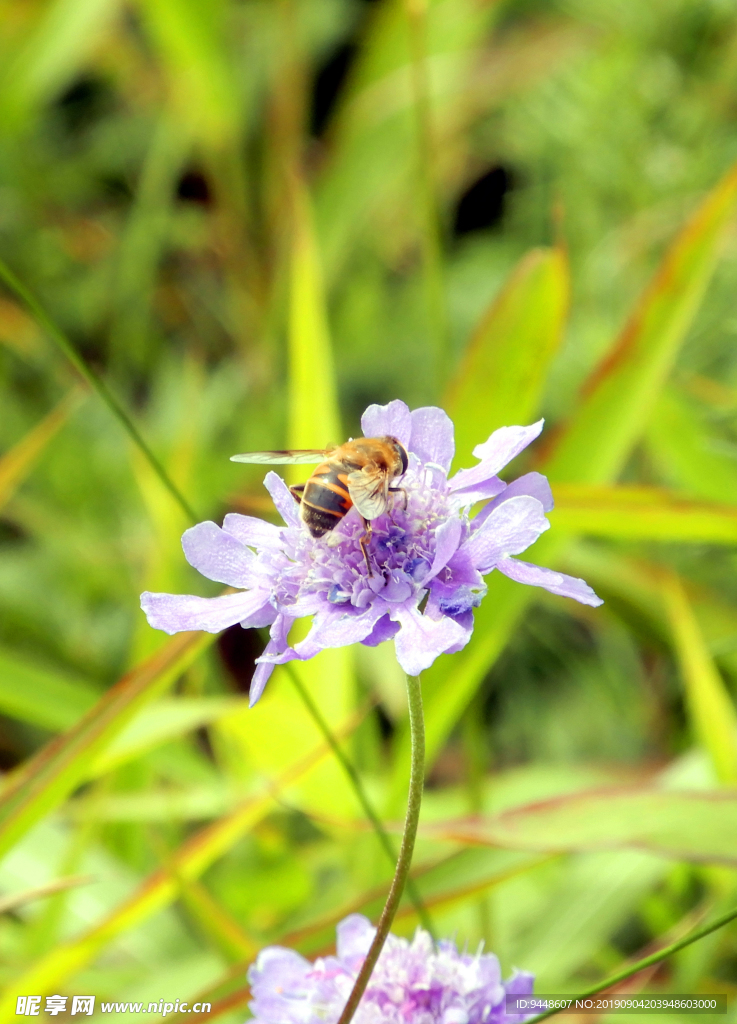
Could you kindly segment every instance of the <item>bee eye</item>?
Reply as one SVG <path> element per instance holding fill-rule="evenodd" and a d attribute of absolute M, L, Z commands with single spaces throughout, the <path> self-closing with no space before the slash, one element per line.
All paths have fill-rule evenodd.
<path fill-rule="evenodd" d="M 404 447 L 401 443 L 397 442 L 396 447 L 401 460 L 402 465 L 401 476 L 407 471 L 408 465 L 408 456 L 406 451 Z"/>

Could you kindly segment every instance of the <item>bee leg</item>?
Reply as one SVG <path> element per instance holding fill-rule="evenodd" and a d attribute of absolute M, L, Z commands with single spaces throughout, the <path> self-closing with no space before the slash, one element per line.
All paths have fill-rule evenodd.
<path fill-rule="evenodd" d="M 370 521 L 363 519 L 365 530 L 364 534 L 359 538 L 359 542 L 366 564 L 369 577 L 373 577 L 373 574 L 370 563 L 367 548 L 367 544 L 370 542 L 372 534 L 372 529 Z"/>
<path fill-rule="evenodd" d="M 390 493 L 401 493 L 403 497 L 403 510 L 406 511 L 408 502 L 407 493 L 404 487 L 389 487 L 388 489 Z"/>
<path fill-rule="evenodd" d="M 289 490 L 296 502 L 299 504 L 301 503 L 303 493 L 305 488 L 305 484 L 290 486 Z"/>

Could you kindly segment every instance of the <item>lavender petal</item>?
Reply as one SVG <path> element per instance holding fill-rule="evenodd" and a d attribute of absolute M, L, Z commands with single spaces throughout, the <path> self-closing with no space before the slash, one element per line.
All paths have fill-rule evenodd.
<path fill-rule="evenodd" d="M 535 976 L 528 972 L 515 970 L 511 978 L 503 984 L 505 995 L 522 997 L 532 995 L 534 987 Z M 510 1011 L 505 1013 L 506 1006 L 503 1006 L 500 1020 L 507 1024 L 521 1024 L 535 1015 L 535 1011 L 521 1011 L 517 1013 Z"/>
<path fill-rule="evenodd" d="M 282 546 L 281 535 L 281 529 L 273 524 L 257 518 L 236 513 L 230 513 L 225 516 L 223 523 L 223 530 L 244 545 L 258 549 L 280 550 Z"/>
<path fill-rule="evenodd" d="M 423 583 L 435 577 L 447 564 L 459 547 L 463 529 L 460 519 L 456 518 L 450 518 L 440 525 L 435 532 L 435 552 L 432 565 Z"/>
<path fill-rule="evenodd" d="M 253 569 L 256 557 L 251 550 L 230 534 L 225 532 L 213 522 L 205 521 L 185 531 L 182 537 L 182 546 L 188 562 L 204 576 L 215 581 L 242 588 L 252 585 Z"/>
<path fill-rule="evenodd" d="M 377 931 L 364 915 L 354 913 L 342 920 L 336 927 L 337 938 L 336 945 L 336 954 L 339 960 L 351 962 L 355 958 L 363 959 L 366 955 Z"/>
<path fill-rule="evenodd" d="M 384 642 L 395 637 L 400 628 L 400 624 L 391 620 L 388 614 L 379 619 L 371 633 L 360 642 L 366 646 L 375 647 Z"/>
<path fill-rule="evenodd" d="M 141 595 L 141 606 L 151 626 L 170 634 L 185 631 L 203 631 L 216 633 L 239 622 L 248 626 L 263 625 L 273 620 L 276 613 L 269 603 L 269 594 L 263 591 L 255 590 L 211 598 L 186 595 L 161 594 L 145 592 Z"/>
<path fill-rule="evenodd" d="M 448 484 L 452 491 L 467 490 L 477 487 L 497 476 L 500 470 L 540 434 L 544 420 L 526 427 L 503 427 L 494 432 L 488 440 L 474 449 L 473 454 L 481 460 L 477 466 L 461 470 L 452 477 Z"/>
<path fill-rule="evenodd" d="M 294 527 L 300 525 L 299 512 L 299 506 L 292 495 L 283 479 L 273 471 L 269 471 L 264 480 L 264 485 L 272 498 L 275 506 L 288 526 Z"/>
<path fill-rule="evenodd" d="M 253 708 L 262 695 L 266 685 L 274 669 L 274 665 L 267 662 L 256 663 L 255 670 L 249 688 L 249 708 Z"/>
<path fill-rule="evenodd" d="M 572 598 L 583 604 L 594 607 L 598 607 L 604 603 L 587 583 L 581 579 L 516 559 L 504 558 L 497 563 L 497 568 L 508 577 L 524 584 L 541 587 L 560 596 Z"/>
<path fill-rule="evenodd" d="M 400 400 L 395 400 L 384 406 L 374 404 L 368 407 L 361 418 L 361 425 L 364 437 L 376 437 L 390 435 L 395 437 L 408 449 L 412 431 L 412 423 L 410 411 L 406 404 Z"/>
<path fill-rule="evenodd" d="M 493 510 L 479 529 L 474 531 L 461 549 L 469 554 L 474 565 L 482 574 L 491 571 L 501 558 L 522 552 L 534 542 L 551 525 L 545 517 L 542 504 L 536 499 L 528 496 L 517 496 L 503 502 Z"/>
<path fill-rule="evenodd" d="M 483 464 L 476 468 L 482 471 L 479 475 L 475 470 L 465 470 L 456 475 L 451 483 L 452 488 L 451 495 L 451 506 L 455 509 L 466 508 L 480 501 L 495 498 L 505 492 L 508 485 L 497 476 L 485 477 L 485 472 Z M 458 478 L 467 479 L 474 475 L 484 477 L 477 482 L 472 482 L 462 486 L 458 486 Z M 466 477 L 461 476 L 466 473 Z"/>
<path fill-rule="evenodd" d="M 322 648 L 345 646 L 362 641 L 370 635 L 379 619 L 386 613 L 387 609 L 383 601 L 376 598 L 361 615 L 342 612 L 341 606 L 333 606 L 315 615 L 312 628 L 302 643 L 310 642 L 318 645 Z M 299 651 L 302 644 L 297 644 L 295 649 Z"/>
<path fill-rule="evenodd" d="M 273 621 L 270 631 L 270 640 L 261 656 L 263 660 L 257 659 L 255 669 L 249 689 L 249 707 L 253 707 L 258 702 L 273 671 L 274 663 L 268 660 L 270 656 L 284 651 L 288 646 L 288 634 L 295 619 L 283 613 L 279 613 Z"/>
<path fill-rule="evenodd" d="M 420 614 L 416 609 L 403 605 L 392 612 L 392 618 L 401 623 L 401 629 L 395 638 L 396 657 L 401 666 L 407 674 L 414 676 L 418 675 L 432 664 L 438 655 L 457 645 L 464 646 L 470 638 L 471 632 L 449 617 L 443 616 L 439 619 L 432 619 L 426 615 Z"/>
<path fill-rule="evenodd" d="M 509 498 L 521 496 L 530 496 L 540 501 L 546 514 L 554 508 L 554 502 L 551 489 L 546 477 L 536 472 L 531 472 L 520 477 L 509 484 L 504 492 L 484 507 L 474 519 L 471 526 L 472 533 L 476 531 L 485 521 L 493 511 Z"/>
<path fill-rule="evenodd" d="M 455 451 L 453 422 L 443 410 L 436 407 L 422 407 L 411 412 L 411 430 L 410 447 L 423 463 L 430 462 L 441 466 L 448 473 Z"/>
<path fill-rule="evenodd" d="M 538 437 L 542 430 L 545 421 L 541 419 L 535 423 L 528 426 L 510 426 L 500 428 L 493 432 L 487 441 L 476 446 L 473 451 L 473 455 L 488 464 L 493 474 L 497 473 L 534 440 Z"/>

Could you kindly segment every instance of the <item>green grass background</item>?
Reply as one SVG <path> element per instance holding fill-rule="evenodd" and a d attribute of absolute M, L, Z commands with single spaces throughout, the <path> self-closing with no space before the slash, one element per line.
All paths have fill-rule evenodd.
<path fill-rule="evenodd" d="M 496 951 L 504 967 L 534 970 L 540 991 L 575 991 L 737 902 L 737 559 L 737 234 L 737 13 L 726 0 L 212 0 L 4 0 L 0 5 L 0 257 L 50 320 L 6 282 L 0 289 L 0 617 L 0 1018 L 14 1017 L 16 994 L 93 993 L 101 1000 L 208 999 L 225 1022 L 247 1017 L 246 967 L 261 946 L 280 941 L 311 955 L 330 951 L 335 922 L 353 909 L 377 916 L 391 870 L 347 779 L 285 672 L 277 670 L 260 705 L 248 712 L 245 693 L 261 639 L 248 631 L 170 639 L 148 628 L 137 602 L 142 589 L 214 594 L 219 590 L 186 566 L 178 540 L 189 519 L 129 434 L 54 342 L 64 338 L 121 403 L 196 516 L 218 520 L 229 510 L 272 516 L 259 469 L 229 463 L 234 451 L 329 444 L 357 433 L 367 403 L 443 404 L 457 422 L 458 468 L 495 427 L 546 417 L 545 435 L 509 472 L 535 468 L 550 475 L 558 505 L 532 559 L 586 578 L 607 602 L 597 611 L 492 576 L 471 645 L 425 673 L 429 770 L 415 880 L 438 934 Z M 298 669 L 388 826 L 402 818 L 409 760 L 403 680 L 390 646 L 329 652 Z M 724 928 L 635 983 L 660 992 L 736 992 L 737 928 Z M 395 930 L 410 936 L 418 920 L 407 902 Z M 473 836 L 458 820 L 475 814 Z"/>

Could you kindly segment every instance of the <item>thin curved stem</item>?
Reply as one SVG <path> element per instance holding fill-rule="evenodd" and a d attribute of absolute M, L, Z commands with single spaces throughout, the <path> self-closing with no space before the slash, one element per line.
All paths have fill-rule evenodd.
<path fill-rule="evenodd" d="M 572 997 L 572 1003 L 576 1000 L 582 1000 L 606 990 L 638 973 L 642 970 L 660 962 L 676 952 L 688 946 L 720 928 L 737 918 L 737 908 L 733 908 L 708 924 L 695 929 L 691 933 L 622 970 Z M 565 1010 L 565 1006 L 558 1009 L 552 1009 L 539 1014 L 529 1019 L 527 1024 L 534 1024 Z"/>
<path fill-rule="evenodd" d="M 372 974 L 390 929 L 400 902 L 411 864 L 419 819 L 424 779 L 425 747 L 425 736 L 420 677 L 407 677 L 407 685 L 411 742 L 411 770 L 407 810 L 402 841 L 393 882 L 372 943 L 347 1002 L 337 1024 L 349 1024 L 354 1015 Z"/>
<path fill-rule="evenodd" d="M 121 424 L 133 442 L 137 446 L 172 497 L 191 522 L 198 523 L 198 517 L 144 439 L 127 411 L 102 378 L 88 365 L 62 330 L 53 322 L 37 299 L 4 262 L 0 259 L 0 278 L 28 309 L 83 379 L 98 395 Z"/>
<path fill-rule="evenodd" d="M 313 700 L 308 690 L 291 665 L 285 664 L 285 668 L 307 709 L 348 777 L 358 800 L 392 866 L 396 864 L 396 852 L 391 840 L 384 827 L 366 792 L 359 774 L 355 767 L 343 751 L 318 707 Z M 430 916 L 413 878 L 407 877 L 406 882 L 407 893 L 416 911 L 422 927 L 436 938 Z"/>

